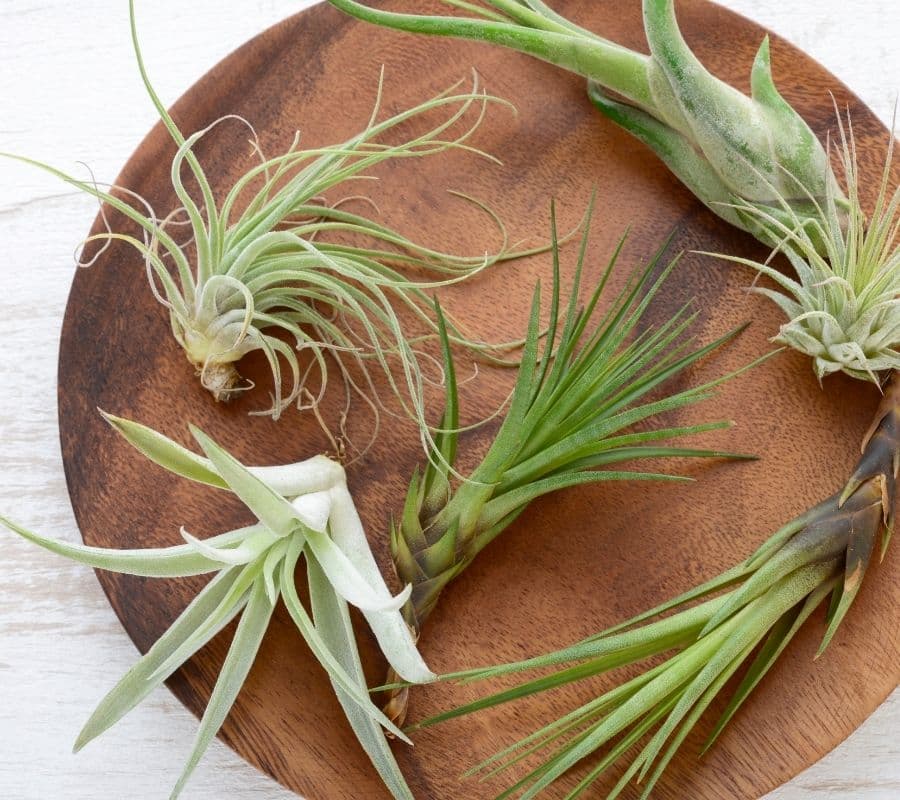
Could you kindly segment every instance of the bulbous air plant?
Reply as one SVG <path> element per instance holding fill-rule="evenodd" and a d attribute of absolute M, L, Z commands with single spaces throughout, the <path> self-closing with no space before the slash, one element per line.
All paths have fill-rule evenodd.
<path fill-rule="evenodd" d="M 400 610 L 410 595 L 411 586 L 392 598 L 373 557 L 340 464 L 322 455 L 285 466 L 246 467 L 196 427 L 191 430 L 207 458 L 200 456 L 144 426 L 106 414 L 113 428 L 148 458 L 176 475 L 235 494 L 257 519 L 247 526 L 201 540 L 182 530 L 184 544 L 161 548 L 122 550 L 71 544 L 43 537 L 0 516 L 0 524 L 49 551 L 91 567 L 130 575 L 171 578 L 210 574 L 214 576 L 161 637 L 102 700 L 77 738 L 75 749 L 79 750 L 126 715 L 232 621 L 240 620 L 201 721 L 192 751 L 171 796 L 177 797 L 226 718 L 252 666 L 276 606 L 281 599 L 305 642 L 327 673 L 352 729 L 395 799 L 413 799 L 381 729 L 409 743 L 408 739 L 371 701 L 349 615 L 348 602 L 360 609 L 394 671 L 413 682 L 425 682 L 435 678 L 422 659 Z M 296 568 L 301 557 L 306 563 L 311 612 L 306 611 L 298 593 Z"/>
<path fill-rule="evenodd" d="M 650 51 L 649 56 L 626 49 L 567 20 L 540 0 L 482 0 L 482 5 L 444 0 L 470 16 L 431 16 L 385 12 L 351 0 L 329 0 L 335 6 L 363 20 L 406 31 L 484 41 L 527 53 L 588 78 L 588 95 L 598 109 L 650 147 L 668 167 L 713 213 L 787 255 L 796 270 L 795 279 L 784 277 L 765 264 L 744 262 L 773 278 L 781 288 L 780 296 L 764 289 L 789 317 L 776 339 L 812 357 L 818 377 L 841 370 L 856 378 L 877 382 L 881 371 L 900 368 L 900 318 L 896 297 L 900 284 L 900 189 L 889 191 L 890 152 L 878 203 L 869 220 L 862 209 L 852 136 L 841 135 L 843 146 L 840 155 L 848 195 L 844 195 L 825 149 L 803 119 L 779 93 L 772 78 L 768 37 L 762 42 L 751 69 L 749 97 L 713 76 L 691 52 L 677 25 L 674 0 L 643 0 L 644 27 Z"/>
<path fill-rule="evenodd" d="M 427 16 L 384 12 L 351 0 L 329 0 L 335 6 L 360 19 L 400 30 L 490 42 L 529 54 L 588 78 L 589 96 L 599 109 L 650 147 L 702 202 L 722 218 L 756 235 L 765 235 L 756 218 L 733 207 L 735 197 L 780 217 L 785 201 L 800 219 L 816 219 L 817 210 L 811 197 L 823 201 L 828 191 L 839 192 L 824 149 L 800 115 L 781 96 L 772 80 L 768 38 L 762 42 L 751 72 L 752 97 L 748 97 L 712 75 L 689 49 L 678 28 L 673 0 L 643 0 L 644 20 L 650 55 L 626 49 L 571 22 L 539 0 L 482 0 L 483 4 L 447 2 L 481 18 Z"/>
<path fill-rule="evenodd" d="M 493 255 L 463 257 L 432 250 L 369 218 L 344 208 L 348 200 L 367 200 L 354 194 L 328 200 L 324 196 L 351 180 L 374 179 L 369 168 L 392 159 L 419 158 L 457 149 L 495 160 L 468 143 L 491 105 L 510 105 L 484 92 L 474 72 L 470 90 L 460 90 L 460 83 L 416 106 L 379 121 L 383 74 L 370 119 L 359 134 L 331 146 L 299 149 L 299 133 L 282 155 L 264 157 L 251 124 L 232 114 L 185 138 L 156 94 L 147 75 L 137 37 L 132 4 L 131 28 L 134 51 L 145 87 L 177 149 L 171 165 L 171 182 L 179 207 L 162 218 L 135 193 L 115 186 L 108 191 L 30 159 L 18 159 L 48 171 L 93 196 L 140 227 L 141 237 L 106 230 L 86 240 L 125 241 L 141 252 L 155 298 L 168 310 L 173 335 L 202 382 L 217 400 L 226 400 L 253 387 L 238 374 L 236 365 L 248 352 L 262 351 L 271 370 L 272 405 L 266 412 L 276 418 L 291 404 L 314 408 L 326 392 L 332 362 L 345 389 L 345 414 L 354 394 L 366 402 L 375 416 L 375 432 L 382 403 L 372 381 L 371 370 L 383 371 L 404 412 L 418 422 L 428 445 L 422 394 L 426 382 L 416 349 L 423 339 L 437 335 L 429 295 L 433 289 L 464 280 L 508 255 L 503 225 L 486 207 L 468 197 L 497 225 L 504 241 Z M 259 159 L 218 199 L 194 151 L 200 140 L 222 123 L 248 125 L 252 148 Z M 451 340 L 488 360 L 500 360 L 504 345 L 493 346 L 470 340 L 451 324 Z M 187 243 L 176 241 L 172 231 L 175 224 L 190 230 Z M 190 191 L 184 182 L 186 173 L 198 189 Z M 404 128 L 413 120 L 418 132 L 408 134 Z M 401 309 L 411 318 L 401 324 Z"/>

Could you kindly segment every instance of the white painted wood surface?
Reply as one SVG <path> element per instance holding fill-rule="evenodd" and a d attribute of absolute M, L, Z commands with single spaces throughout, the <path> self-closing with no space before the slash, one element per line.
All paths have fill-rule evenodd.
<path fill-rule="evenodd" d="M 167 797 L 192 740 L 196 722 L 166 690 L 159 691 L 108 734 L 77 757 L 70 756 L 71 742 L 96 701 L 134 660 L 136 652 L 107 603 L 91 570 L 72 566 L 0 532 L 4 558 L 0 574 L 0 798 L 11 800 L 94 800 L 99 797 L 150 800 Z M 58 445 L 55 384 L 59 329 L 73 269 L 71 253 L 96 212 L 92 202 L 32 169 L 0 161 L 0 343 L 0 511 L 48 535 L 75 541 L 78 537 L 67 497 Z M 35 156 L 76 172 L 85 161 L 100 181 L 112 179 L 155 119 L 141 87 L 130 50 L 125 0 L 84 0 L 76 4 L 59 0 L 0 0 L 0 150 Z M 900 85 L 900 23 L 893 0 L 723 0 L 725 4 L 788 37 L 842 78 L 888 123 Z M 169 105 L 206 70 L 242 42 L 284 16 L 310 4 L 254 0 L 236 4 L 198 0 L 161 0 L 139 3 L 141 39 L 156 88 Z M 771 796 L 768 800 L 886 800 L 900 796 L 900 691 L 842 746 Z M 289 800 L 292 796 L 215 742 L 183 797 L 187 800 Z"/>

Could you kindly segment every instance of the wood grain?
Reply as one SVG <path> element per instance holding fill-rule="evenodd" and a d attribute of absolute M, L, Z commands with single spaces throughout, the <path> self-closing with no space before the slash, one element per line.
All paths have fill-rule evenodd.
<path fill-rule="evenodd" d="M 597 117 L 584 99 L 580 81 L 522 57 L 473 46 L 410 39 L 343 21 L 330 8 L 316 8 L 269 31 L 223 62 L 178 104 L 175 115 L 184 130 L 195 130 L 225 112 L 242 113 L 261 129 L 267 152 L 285 147 L 294 128 L 302 127 L 307 142 L 327 143 L 354 132 L 364 120 L 379 64 L 387 63 L 388 100 L 394 110 L 446 87 L 474 63 L 491 88 L 520 107 L 517 120 L 495 116 L 478 143 L 505 158 L 502 169 L 457 156 L 385 168 L 377 196 L 388 220 L 419 238 L 477 253 L 492 232 L 474 217 L 450 231 L 440 223 L 461 210 L 439 188 L 461 187 L 489 201 L 522 237 L 545 231 L 548 197 L 561 197 L 563 223 L 575 223 L 594 184 L 601 199 L 591 247 L 597 268 L 628 221 L 634 225 L 627 260 L 645 258 L 674 226 L 674 250 L 697 247 L 760 254 L 757 246 L 704 211 L 641 147 Z M 760 465 L 692 468 L 702 480 L 691 488 L 606 486 L 550 498 L 503 536 L 447 593 L 426 634 L 425 651 L 437 669 L 511 658 L 561 644 L 644 607 L 743 557 L 771 528 L 831 491 L 852 463 L 855 446 L 876 399 L 863 388 L 837 378 L 821 393 L 802 358 L 785 355 L 733 386 L 691 418 L 734 417 L 742 426 L 715 443 L 765 453 Z M 92 409 L 99 405 L 185 439 L 184 420 L 196 421 L 248 461 L 279 462 L 304 457 L 326 443 L 311 421 L 298 417 L 277 423 L 245 416 L 252 400 L 223 409 L 204 396 L 171 340 L 132 253 L 116 248 L 92 270 L 79 274 L 70 297 L 61 351 L 60 410 L 67 478 L 80 527 L 88 542 L 133 546 L 175 542 L 179 524 L 207 534 L 244 520 L 236 506 L 221 507 L 221 498 L 151 472 L 104 428 Z M 864 589 L 855 612 L 825 660 L 811 664 L 818 627 L 812 624 L 715 751 L 698 766 L 689 751 L 676 760 L 658 797 L 753 797 L 790 777 L 846 736 L 897 683 L 896 578 L 889 560 Z M 326 682 L 291 632 L 286 615 L 279 615 L 224 735 L 246 758 L 312 800 L 384 794 L 342 723 Z M 460 769 L 610 681 L 600 681 L 533 704 L 453 724 L 421 736 L 415 752 L 399 752 L 421 797 L 487 798 L 494 788 L 456 782 Z M 756 324 L 729 352 L 691 376 L 695 380 L 745 362 L 760 352 L 779 321 L 774 311 L 743 292 L 748 276 L 690 256 L 676 276 L 677 290 L 655 308 L 659 318 L 689 295 L 702 295 L 699 335 L 707 340 L 751 315 Z M 776 81 L 821 134 L 832 123 L 826 88 L 851 105 L 868 173 L 875 174 L 884 138 L 882 127 L 833 78 L 800 54 L 775 41 Z M 476 287 L 452 294 L 447 303 L 471 328 L 497 337 L 520 330 L 531 282 L 548 271 L 545 258 L 486 274 Z M 350 475 L 383 567 L 389 563 L 383 531 L 418 454 L 411 430 L 396 431 Z M 723 10 L 699 2 L 682 4 L 682 26 L 703 60 L 743 89 L 760 30 Z M 111 601 L 139 648 L 146 649 L 198 587 L 103 577 Z M 163 208 L 172 203 L 165 165 L 173 150 L 158 127 L 139 149 L 119 180 Z M 202 708 L 226 644 L 218 640 L 173 681 L 172 688 L 191 708 Z M 242 133 L 226 129 L 199 152 L 222 190 L 247 163 Z M 596 11 L 582 16 L 587 24 L 630 46 L 640 46 L 639 17 L 633 12 L 612 23 Z M 511 379 L 508 374 L 483 375 L 467 399 L 475 415 L 489 409 Z M 464 692 L 430 689 L 417 693 L 412 712 L 421 716 L 464 697 Z M 97 298 L 132 311 L 129 330 L 97 308 Z M 304 112 L 336 98 L 335 115 L 316 119 Z M 572 530 L 559 536 L 551 525 L 562 514 Z M 790 63 L 793 79 L 778 73 L 777 64 Z"/>

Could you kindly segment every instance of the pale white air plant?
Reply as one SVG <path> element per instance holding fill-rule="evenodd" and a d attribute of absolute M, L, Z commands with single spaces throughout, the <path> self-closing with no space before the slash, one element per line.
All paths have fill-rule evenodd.
<path fill-rule="evenodd" d="M 190 429 L 207 458 L 198 455 L 149 428 L 121 418 L 105 415 L 112 426 L 143 454 L 172 473 L 206 485 L 233 492 L 257 519 L 247 526 L 202 540 L 181 529 L 185 544 L 163 548 L 120 550 L 69 544 L 44 537 L 0 516 L 0 523 L 30 541 L 54 553 L 94 568 L 138 576 L 172 578 L 211 574 L 213 578 L 150 649 L 104 697 L 76 739 L 76 751 L 115 724 L 232 621 L 239 617 L 237 629 L 197 732 L 195 743 L 171 796 L 176 799 L 229 712 L 251 668 L 277 603 L 281 599 L 304 640 L 326 672 L 353 730 L 392 795 L 399 800 L 413 799 L 382 731 L 406 742 L 410 741 L 370 699 L 349 616 L 348 603 L 361 610 L 391 668 L 408 681 L 421 684 L 435 678 L 422 659 L 400 610 L 410 595 L 411 586 L 392 597 L 372 555 L 341 465 L 322 455 L 287 466 L 245 467 L 200 430 Z M 304 607 L 296 587 L 298 561 L 305 560 L 311 611 Z"/>

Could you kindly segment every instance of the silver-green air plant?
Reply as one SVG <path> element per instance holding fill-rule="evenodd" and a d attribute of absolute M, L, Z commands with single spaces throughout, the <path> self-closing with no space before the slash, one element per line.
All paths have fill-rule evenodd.
<path fill-rule="evenodd" d="M 561 308 L 559 250 L 553 225 L 554 279 L 549 321 L 542 354 L 539 350 L 541 289 L 536 287 L 521 365 L 504 419 L 483 460 L 463 481 L 454 481 L 453 465 L 457 456 L 459 416 L 456 385 L 448 341 L 444 336 L 446 410 L 434 443 L 436 448 L 423 472 L 412 476 L 404 508 L 391 532 L 392 556 L 402 583 L 413 586 L 404 614 L 417 637 L 447 584 L 459 574 L 538 497 L 569 487 L 611 480 L 688 480 L 681 476 L 627 468 L 621 464 L 672 457 L 747 458 L 722 452 L 673 446 L 668 442 L 730 425 L 727 421 L 671 427 L 664 422 L 667 414 L 708 399 L 724 378 L 672 392 L 669 383 L 738 332 L 699 347 L 687 333 L 694 316 L 688 304 L 655 328 L 644 319 L 645 312 L 678 260 L 663 263 L 664 248 L 645 266 L 632 273 L 622 290 L 607 303 L 608 283 L 619 259 L 623 238 L 583 306 L 578 296 L 587 246 L 587 227 L 574 271 L 574 282 L 568 302 Z M 390 717 L 401 720 L 406 714 L 408 691 L 397 687 L 387 708 Z"/>
<path fill-rule="evenodd" d="M 48 171 L 99 200 L 137 226 L 139 233 L 104 231 L 86 241 L 129 243 L 142 255 L 153 294 L 168 313 L 173 335 L 206 388 L 220 401 L 253 387 L 239 376 L 236 365 L 248 352 L 262 351 L 271 372 L 271 415 L 276 418 L 291 404 L 316 407 L 327 389 L 331 363 L 336 367 L 349 405 L 352 395 L 363 399 L 378 419 L 381 401 L 371 379 L 371 370 L 383 372 L 406 412 L 424 426 L 423 382 L 427 382 L 417 352 L 421 339 L 436 334 L 428 296 L 438 287 L 466 279 L 504 256 L 505 241 L 494 255 L 462 257 L 432 250 L 348 207 L 349 200 L 364 208 L 366 198 L 347 186 L 374 179 L 370 169 L 392 159 L 421 158 L 459 149 L 491 159 L 469 143 L 490 105 L 505 105 L 482 90 L 475 75 L 469 91 L 456 86 L 408 110 L 380 120 L 381 80 L 372 114 L 361 133 L 337 144 L 300 149 L 298 134 L 284 153 L 265 157 L 250 122 L 229 114 L 189 136 L 184 136 L 150 84 L 138 42 L 132 4 L 131 28 L 134 51 L 145 88 L 177 150 L 171 164 L 171 183 L 179 207 L 161 217 L 135 193 L 115 186 L 108 191 L 31 159 L 19 159 Z M 195 151 L 200 142 L 222 124 L 246 125 L 250 142 L 250 167 L 218 198 Z M 491 349 L 450 328 L 453 341 L 489 358 Z M 504 230 L 494 215 L 478 203 L 490 220 Z"/>
<path fill-rule="evenodd" d="M 836 195 L 829 189 L 816 222 L 804 226 L 786 204 L 781 219 L 761 208 L 736 205 L 781 238 L 772 256 L 783 252 L 792 265 L 795 276 L 786 275 L 771 264 L 771 257 L 765 264 L 727 254 L 718 257 L 749 266 L 774 283 L 776 288 L 755 285 L 753 290 L 773 300 L 788 318 L 773 341 L 788 345 L 811 358 L 818 379 L 839 371 L 858 379 L 880 384 L 882 372 L 897 368 L 900 343 L 900 187 L 890 190 L 890 174 L 894 144 L 893 137 L 888 146 L 886 165 L 873 210 L 868 217 L 863 213 L 860 197 L 860 179 L 855 142 L 850 121 L 844 123 L 838 115 L 840 164 L 850 200 L 845 213 L 841 212 Z"/>
<path fill-rule="evenodd" d="M 412 796 L 382 732 L 410 741 L 371 701 L 351 625 L 348 603 L 360 609 L 394 671 L 415 683 L 435 678 L 421 657 L 400 610 L 412 587 L 392 597 L 379 571 L 347 486 L 343 466 L 322 455 L 292 465 L 247 468 L 197 428 L 191 430 L 206 457 L 200 456 L 148 428 L 123 419 L 106 416 L 114 428 L 147 457 L 176 475 L 235 494 L 257 520 L 244 527 L 201 540 L 182 529 L 183 544 L 152 549 L 120 550 L 71 544 L 48 539 L 0 516 L 1 523 L 24 538 L 52 552 L 94 568 L 147 577 L 174 578 L 205 574 L 214 576 L 168 629 L 102 700 L 76 739 L 76 751 L 115 724 L 232 621 L 239 619 L 233 639 L 202 718 L 191 753 L 170 797 L 177 797 L 226 718 L 252 666 L 278 601 L 282 600 L 301 636 L 326 672 L 354 732 L 394 798 L 412 800 Z M 302 604 L 297 587 L 301 557 L 305 563 L 311 611 Z"/>
<path fill-rule="evenodd" d="M 582 797 L 619 760 L 630 762 L 606 797 L 617 798 L 635 777 L 642 784 L 641 798 L 648 797 L 671 759 L 730 678 L 743 668 L 743 674 L 721 716 L 710 731 L 704 750 L 709 748 L 816 608 L 827 604 L 826 627 L 819 654 L 825 650 L 855 598 L 876 549 L 883 555 L 894 524 L 894 496 L 900 452 L 900 381 L 895 377 L 888 385 L 854 473 L 842 490 L 784 526 L 742 563 L 671 601 L 560 651 L 518 662 L 445 676 L 468 682 L 539 670 L 541 675 L 424 721 L 428 725 L 534 695 L 620 667 L 668 654 L 664 661 L 654 660 L 637 676 L 618 685 L 505 749 L 471 770 L 486 780 L 530 759 L 532 766 L 497 798 L 535 798 L 580 761 L 591 759 L 582 779 L 564 797 Z"/>
<path fill-rule="evenodd" d="M 713 76 L 691 52 L 677 25 L 674 0 L 642 0 L 648 55 L 629 50 L 565 19 L 541 0 L 485 0 L 469 3 L 446 0 L 447 5 L 463 10 L 463 17 L 391 13 L 350 0 L 329 0 L 335 6 L 363 20 L 409 32 L 483 41 L 526 53 L 586 77 L 590 99 L 601 112 L 649 146 L 664 163 L 714 213 L 788 256 L 795 269 L 795 279 L 784 278 L 767 264 L 749 264 L 779 283 L 780 293 L 766 290 L 788 317 L 778 340 L 812 356 L 818 377 L 838 370 L 877 383 L 879 370 L 900 368 L 900 312 L 896 300 L 900 287 L 900 187 L 889 190 L 890 151 L 875 211 L 869 219 L 862 208 L 853 140 L 841 131 L 842 146 L 837 149 L 847 193 L 842 190 L 825 148 L 776 87 L 772 78 L 768 37 L 762 42 L 751 69 L 749 97 Z"/>

